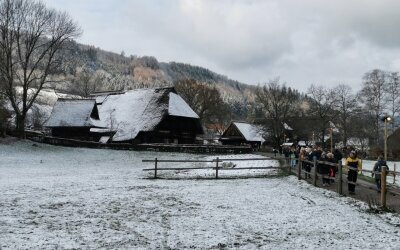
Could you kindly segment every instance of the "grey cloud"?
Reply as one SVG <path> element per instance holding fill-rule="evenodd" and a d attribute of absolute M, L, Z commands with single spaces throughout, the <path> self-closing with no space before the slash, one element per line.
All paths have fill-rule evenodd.
<path fill-rule="evenodd" d="M 129 1 L 93 0 L 82 1 L 74 0 L 46 0 L 50 5 L 70 12 L 84 28 L 84 34 L 80 41 L 118 52 L 122 50 L 130 54 L 152 55 L 163 61 L 179 61 L 199 65 L 247 83 L 258 83 L 279 76 L 294 87 L 305 90 L 310 83 L 333 84 L 347 82 L 355 88 L 360 85 L 362 73 L 374 68 L 400 70 L 400 33 L 397 28 L 400 18 L 397 12 L 400 8 L 400 1 L 394 0 L 367 1 L 361 0 L 338 0 L 332 1 L 310 0 L 217 0 L 170 0 Z"/>

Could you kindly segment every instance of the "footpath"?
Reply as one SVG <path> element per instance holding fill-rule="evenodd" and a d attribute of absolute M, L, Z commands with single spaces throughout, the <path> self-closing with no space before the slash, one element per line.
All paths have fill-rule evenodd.
<path fill-rule="evenodd" d="M 343 175 L 343 196 L 347 196 L 370 204 L 374 207 L 380 206 L 380 200 L 381 194 L 377 192 L 377 189 L 374 183 L 358 178 L 357 182 L 356 191 L 354 195 L 349 195 L 346 180 L 346 175 Z M 388 209 L 397 213 L 400 213 L 400 187 L 393 187 L 391 184 L 390 188 L 395 194 L 388 191 L 387 194 L 386 204 Z M 323 186 L 321 178 L 317 178 L 317 187 L 322 188 L 333 191 L 333 192 L 337 192 L 337 181 L 329 186 Z M 259 154 L 265 156 L 279 160 L 285 159 L 277 153 L 276 156 L 272 153 L 259 152 Z M 312 178 L 304 179 L 304 174 L 301 179 L 306 181 L 312 185 Z M 293 169 L 292 173 L 294 174 L 297 173 L 297 169 Z"/>

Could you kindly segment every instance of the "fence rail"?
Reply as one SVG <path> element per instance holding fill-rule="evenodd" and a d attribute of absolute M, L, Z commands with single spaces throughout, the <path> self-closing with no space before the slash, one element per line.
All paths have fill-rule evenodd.
<path fill-rule="evenodd" d="M 128 150 L 143 151 L 177 152 L 188 153 L 217 154 L 226 154 L 230 153 L 235 154 L 241 154 L 254 152 L 252 148 L 247 146 L 239 146 L 217 145 L 186 144 L 162 144 L 158 143 L 150 144 L 141 144 L 119 143 L 110 143 L 104 144 L 97 142 L 72 139 L 62 138 L 47 136 L 37 133 L 27 132 L 26 135 L 27 139 L 37 142 L 60 146 L 75 147 L 97 148 L 102 149 Z"/>
<path fill-rule="evenodd" d="M 267 167 L 237 167 L 227 168 L 219 166 L 219 163 L 235 161 L 251 161 L 272 160 L 269 158 L 252 158 L 230 159 L 221 159 L 217 157 L 217 158 L 210 160 L 174 160 L 166 159 L 164 160 L 156 158 L 154 159 L 146 159 L 141 162 L 154 162 L 154 168 L 147 168 L 142 171 L 154 171 L 154 178 L 158 178 L 158 171 L 168 171 L 175 170 L 173 171 L 189 170 L 208 169 L 215 170 L 215 178 L 218 179 L 219 177 L 219 171 L 231 170 L 235 171 L 236 170 L 256 170 L 277 169 L 281 169 L 281 167 L 265 166 Z M 215 167 L 191 167 L 185 168 L 181 167 L 181 168 L 177 167 L 163 168 L 158 167 L 158 163 L 168 163 L 196 163 L 200 162 L 211 163 L 215 163 Z"/>
<path fill-rule="evenodd" d="M 236 159 L 220 158 L 219 157 L 209 160 L 190 160 L 152 159 L 141 160 L 143 161 L 141 162 L 154 163 L 154 168 L 146 168 L 142 171 L 154 171 L 154 178 L 158 178 L 158 171 L 172 171 L 170 170 L 179 171 L 204 169 L 215 170 L 215 178 L 219 179 L 219 172 L 227 170 L 231 171 L 240 170 L 258 170 L 275 169 L 288 170 L 287 173 L 293 173 L 294 168 L 292 168 L 291 161 L 296 160 L 297 169 L 296 173 L 300 181 L 303 175 L 307 178 L 312 178 L 312 184 L 317 187 L 317 178 L 323 178 L 333 180 L 337 183 L 337 191 L 339 194 L 343 194 L 343 183 L 359 186 L 370 189 L 377 190 L 374 184 L 369 185 L 362 183 L 349 181 L 343 178 L 349 170 L 354 170 L 358 171 L 358 169 L 346 165 L 342 165 L 341 161 L 336 163 L 321 161 L 304 161 L 300 159 L 286 158 L 284 164 L 278 167 L 271 166 L 261 167 L 236 167 L 228 168 L 222 167 L 218 164 L 225 162 L 244 161 L 256 161 L 271 160 L 271 158 L 244 158 Z M 381 175 L 381 197 L 380 202 L 382 207 L 386 207 L 386 192 L 396 195 L 400 195 L 399 189 L 389 185 L 387 182 L 387 176 L 390 175 L 396 176 L 400 173 L 395 171 L 386 171 L 386 168 L 382 168 L 382 172 L 367 170 L 363 170 L 363 172 L 379 174 Z M 204 167 L 164 167 L 160 168 L 157 164 L 162 163 L 183 163 L 181 162 L 192 163 L 212 163 L 216 166 Z M 336 167 L 338 173 L 334 176 L 318 173 L 318 169 L 323 165 Z M 303 163 L 312 164 L 312 171 L 303 170 Z"/>
<path fill-rule="evenodd" d="M 338 194 L 343 194 L 343 183 L 352 184 L 356 186 L 361 186 L 370 189 L 378 190 L 376 186 L 372 184 L 370 185 L 366 185 L 362 183 L 350 181 L 343 179 L 343 175 L 347 175 L 348 174 L 342 170 L 350 171 L 351 170 L 359 172 L 358 168 L 350 167 L 352 166 L 342 165 L 341 160 L 337 163 L 328 162 L 324 161 L 318 161 L 316 160 L 312 161 L 304 160 L 297 158 L 285 158 L 286 164 L 290 165 L 291 161 L 294 160 L 296 161 L 297 169 L 297 175 L 299 180 L 302 179 L 302 175 L 303 173 L 306 179 L 312 177 L 312 182 L 314 186 L 317 186 L 317 178 L 320 177 L 331 180 L 334 180 L 338 183 L 337 190 Z M 391 176 L 395 177 L 400 174 L 400 172 L 394 171 L 387 171 L 387 167 L 383 167 L 381 172 L 369 170 L 359 170 L 362 172 L 381 175 L 381 185 L 380 189 L 381 193 L 381 206 L 386 208 L 386 193 L 391 193 L 395 195 L 400 195 L 400 193 L 398 189 L 391 186 L 387 183 L 387 176 Z M 328 175 L 318 173 L 318 169 L 322 166 L 320 165 L 332 166 L 336 167 L 339 173 L 333 177 Z M 303 169 L 303 163 L 309 164 L 312 168 L 312 171 L 308 171 Z"/>

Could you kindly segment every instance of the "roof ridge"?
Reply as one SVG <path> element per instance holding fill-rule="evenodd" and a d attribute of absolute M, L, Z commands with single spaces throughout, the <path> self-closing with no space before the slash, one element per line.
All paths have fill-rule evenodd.
<path fill-rule="evenodd" d="M 80 99 L 74 98 L 58 98 L 57 101 L 95 101 L 95 99 L 91 98 L 84 98 Z"/>
<path fill-rule="evenodd" d="M 247 121 L 242 121 L 234 120 L 231 122 L 235 123 L 233 122 L 239 123 L 243 123 L 252 124 L 254 123 L 251 123 Z M 254 124 L 254 125 L 255 125 L 256 124 Z"/>

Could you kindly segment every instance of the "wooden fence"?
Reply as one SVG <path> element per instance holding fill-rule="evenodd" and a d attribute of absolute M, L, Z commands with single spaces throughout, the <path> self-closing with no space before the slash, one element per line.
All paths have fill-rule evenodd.
<path fill-rule="evenodd" d="M 309 161 L 298 159 L 286 158 L 286 164 L 291 168 L 291 172 L 295 171 L 300 181 L 302 178 L 302 174 L 304 174 L 305 178 L 309 175 L 312 179 L 312 184 L 317 187 L 317 181 L 318 177 L 333 180 L 337 183 L 337 191 L 339 194 L 343 194 L 343 183 L 353 184 L 353 185 L 365 187 L 365 188 L 378 190 L 375 185 L 366 185 L 362 183 L 358 182 L 352 182 L 347 180 L 342 177 L 348 174 L 348 170 L 353 170 L 358 171 L 358 169 L 350 166 L 342 165 L 342 162 L 334 163 L 323 161 Z M 362 172 L 377 174 L 381 174 L 381 187 L 380 189 L 381 193 L 380 202 L 382 207 L 386 208 L 386 196 L 387 192 L 391 193 L 395 195 L 400 195 L 398 188 L 391 186 L 387 183 L 387 176 L 392 176 L 395 178 L 400 172 L 392 171 L 387 171 L 387 167 L 383 167 L 382 172 L 378 172 L 367 170 L 362 170 Z M 337 176 L 336 174 L 334 178 L 328 175 L 319 174 L 318 170 L 322 164 L 325 165 L 336 167 L 338 171 Z M 310 164 L 312 165 L 312 170 L 309 172 L 303 169 L 303 163 Z M 290 164 L 292 160 L 296 161 L 296 167 L 297 168 L 293 169 Z"/>
<path fill-rule="evenodd" d="M 103 144 L 98 142 L 61 138 L 48 136 L 44 136 L 40 134 L 34 133 L 27 133 L 26 135 L 27 139 L 38 142 L 43 143 L 60 146 L 75 147 L 97 148 L 106 149 L 124 150 L 147 151 L 172 152 L 192 153 L 211 154 L 240 154 L 249 153 L 253 152 L 252 148 L 248 146 L 232 146 L 218 145 L 184 144 L 141 144 L 119 143 L 111 143 Z"/>
<path fill-rule="evenodd" d="M 317 178 L 324 178 L 334 180 L 337 184 L 337 191 L 339 194 L 343 194 L 343 183 L 348 183 L 363 187 L 377 190 L 374 184 L 367 185 L 359 182 L 357 183 L 349 181 L 342 177 L 347 175 L 348 170 L 356 170 L 358 169 L 343 165 L 340 160 L 339 163 L 334 163 L 322 161 L 306 161 L 298 159 L 293 159 L 285 158 L 284 163 L 279 167 L 268 166 L 264 167 L 241 167 L 227 168 L 221 167 L 220 163 L 226 162 L 243 161 L 261 161 L 270 160 L 274 158 L 252 158 L 230 159 L 226 159 L 217 157 L 217 158 L 210 160 L 163 160 L 159 158 L 142 160 L 141 162 L 154 163 L 154 168 L 147 168 L 142 170 L 155 172 L 153 176 L 155 179 L 159 177 L 158 174 L 159 171 L 174 171 L 206 169 L 215 171 L 215 179 L 220 179 L 219 172 L 228 170 L 232 171 L 239 170 L 252 170 L 261 169 L 259 170 L 276 169 L 287 170 L 288 173 L 296 174 L 301 181 L 303 175 L 312 178 L 312 184 L 317 187 Z M 391 193 L 395 195 L 400 195 L 399 189 L 391 186 L 387 182 L 387 176 L 392 176 L 395 178 L 400 172 L 392 171 L 387 171 L 386 167 L 382 167 L 382 172 L 376 172 L 368 170 L 361 170 L 364 172 L 377 174 L 381 174 L 381 186 L 380 203 L 382 207 L 386 208 L 386 194 Z M 159 163 L 200 163 L 198 162 L 209 163 L 214 163 L 216 166 L 208 167 L 159 167 Z M 322 164 L 335 167 L 337 168 L 338 172 L 334 177 L 327 175 L 319 174 L 318 171 Z M 312 170 L 308 172 L 302 168 L 304 162 L 312 165 Z M 291 160 L 296 160 L 296 169 L 291 166 Z"/>
<path fill-rule="evenodd" d="M 154 178 L 158 178 L 158 171 L 184 170 L 188 170 L 207 169 L 215 171 L 215 179 L 219 179 L 219 171 L 223 171 L 228 170 L 232 171 L 241 170 L 258 170 L 277 169 L 281 169 L 281 167 L 265 166 L 267 167 L 243 167 L 235 168 L 237 167 L 229 168 L 220 167 L 220 163 L 226 162 L 241 161 L 260 161 L 271 160 L 271 158 L 252 158 L 230 159 L 225 159 L 217 157 L 217 158 L 210 160 L 162 160 L 157 158 L 149 160 L 142 160 L 142 162 L 149 162 L 154 163 L 154 168 L 143 169 L 143 171 L 154 171 Z M 181 167 L 181 168 L 174 167 L 164 168 L 166 167 L 160 168 L 158 163 L 200 163 L 198 162 L 211 163 L 215 163 L 215 167 L 193 167 L 185 168 Z"/>

